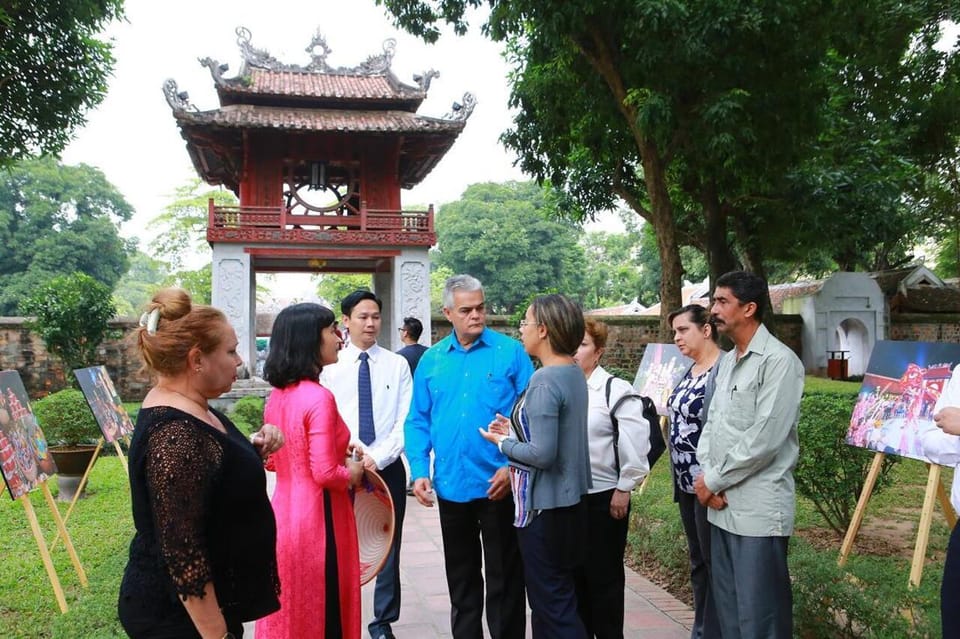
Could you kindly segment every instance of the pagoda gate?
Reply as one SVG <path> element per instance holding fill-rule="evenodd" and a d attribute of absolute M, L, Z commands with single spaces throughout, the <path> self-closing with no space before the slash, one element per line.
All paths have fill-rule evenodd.
<path fill-rule="evenodd" d="M 255 360 L 255 276 L 257 272 L 319 272 L 372 273 L 374 289 L 384 301 L 382 334 L 394 349 L 399 346 L 397 329 L 405 316 L 417 316 L 424 324 L 423 342 L 429 343 L 430 325 L 429 247 L 436 243 L 433 206 L 425 210 L 402 210 L 400 190 L 420 183 L 452 146 L 474 108 L 475 100 L 469 93 L 442 118 L 425 117 L 416 113 L 437 73 L 432 70 L 414 76 L 415 87 L 399 82 L 390 69 L 396 41 L 387 39 L 381 53 L 352 68 L 332 68 L 325 60 L 330 51 L 319 32 L 307 48 L 312 61 L 306 66 L 284 64 L 251 44 L 251 33 L 242 26 L 236 30 L 243 63 L 236 77 L 223 77 L 229 66 L 206 57 L 200 61 L 212 74 L 221 108 L 200 112 L 170 79 L 163 89 L 197 172 L 208 184 L 225 186 L 239 197 L 239 206 L 218 206 L 209 201 L 207 239 L 213 249 L 212 304 L 225 312 L 238 335 L 241 355 L 251 368 Z"/>

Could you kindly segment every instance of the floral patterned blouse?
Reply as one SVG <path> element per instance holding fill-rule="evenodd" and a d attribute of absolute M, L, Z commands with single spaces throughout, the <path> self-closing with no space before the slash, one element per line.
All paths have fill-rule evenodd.
<path fill-rule="evenodd" d="M 669 445 L 675 483 L 679 490 L 686 493 L 695 493 L 693 486 L 695 478 L 701 474 L 699 463 L 696 456 L 697 447 L 703 425 L 700 418 L 703 407 L 706 384 L 711 369 L 707 369 L 698 375 L 694 375 L 691 368 L 673 390 L 667 404 L 671 425 Z"/>

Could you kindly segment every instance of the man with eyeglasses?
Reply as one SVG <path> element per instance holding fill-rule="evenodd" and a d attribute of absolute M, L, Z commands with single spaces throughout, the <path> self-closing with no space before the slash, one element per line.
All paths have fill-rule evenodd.
<path fill-rule="evenodd" d="M 405 317 L 401 328 L 399 329 L 401 342 L 405 345 L 397 353 L 406 359 L 410 367 L 411 374 L 414 374 L 420 359 L 427 348 L 418 342 L 423 331 L 423 326 L 421 321 L 414 317 Z"/>
<path fill-rule="evenodd" d="M 483 637 L 484 581 L 486 585 L 486 620 L 492 639 L 522 639 L 525 634 L 526 612 L 522 564 L 513 523 L 513 503 L 506 457 L 495 447 L 487 445 L 478 431 L 499 413 L 507 416 L 533 373 L 533 366 L 519 341 L 487 328 L 483 287 L 477 279 L 468 275 L 456 275 L 446 281 L 443 296 L 443 313 L 453 326 L 453 332 L 430 348 L 422 357 L 415 373 L 413 397 L 405 425 L 406 452 L 411 468 L 415 497 L 424 506 L 433 507 L 435 490 L 439 509 L 446 575 L 451 603 L 451 622 L 453 639 L 474 639 Z M 434 457 L 432 481 L 430 471 L 431 451 Z"/>

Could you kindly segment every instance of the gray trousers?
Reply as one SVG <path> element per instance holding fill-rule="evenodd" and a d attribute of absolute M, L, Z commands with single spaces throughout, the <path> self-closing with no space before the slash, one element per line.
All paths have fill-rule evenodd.
<path fill-rule="evenodd" d="M 695 618 L 691 633 L 691 639 L 720 639 L 721 635 L 711 586 L 710 525 L 707 519 L 706 508 L 700 504 L 694 494 L 677 491 L 677 498 L 682 524 L 686 535 L 690 562 L 690 576 L 693 593 Z"/>
<path fill-rule="evenodd" d="M 792 594 L 787 563 L 787 552 L 789 537 L 750 537 L 734 534 L 711 524 L 711 566 L 712 590 L 723 639 L 792 639 Z"/>

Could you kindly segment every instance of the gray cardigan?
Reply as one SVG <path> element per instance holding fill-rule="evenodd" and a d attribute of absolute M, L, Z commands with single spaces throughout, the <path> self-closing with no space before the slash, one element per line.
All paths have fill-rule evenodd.
<path fill-rule="evenodd" d="M 577 504 L 592 486 L 587 434 L 588 394 L 585 376 L 578 365 L 570 365 L 542 367 L 531 378 L 523 400 L 530 431 L 530 442 L 521 442 L 512 438 L 502 441 L 501 450 L 510 460 L 531 468 L 532 490 L 530 508 L 537 510 L 565 507 Z"/>

